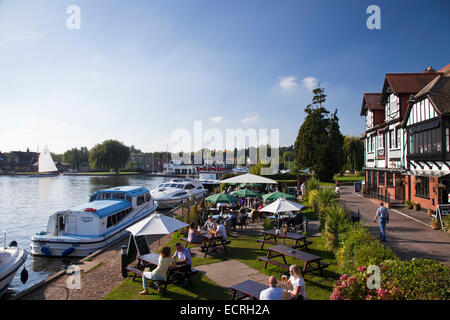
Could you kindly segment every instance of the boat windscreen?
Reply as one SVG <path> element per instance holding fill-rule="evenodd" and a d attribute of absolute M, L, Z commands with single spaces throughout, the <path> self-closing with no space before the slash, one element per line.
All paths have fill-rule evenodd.
<path fill-rule="evenodd" d="M 125 198 L 125 193 L 113 193 L 112 195 L 112 199 L 124 200 Z"/>

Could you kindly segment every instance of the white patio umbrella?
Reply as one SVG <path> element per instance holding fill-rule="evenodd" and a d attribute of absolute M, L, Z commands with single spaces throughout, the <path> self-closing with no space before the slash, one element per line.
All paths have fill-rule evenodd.
<path fill-rule="evenodd" d="M 284 198 L 280 198 L 258 211 L 274 213 L 277 214 L 281 212 L 298 211 L 302 210 L 304 206 L 298 203 L 293 202 L 285 199 Z"/>
<path fill-rule="evenodd" d="M 185 227 L 190 226 L 188 224 L 176 219 L 160 214 L 154 214 L 134 224 L 126 229 L 126 230 L 131 232 L 134 236 L 156 235 L 160 235 L 169 234 L 175 231 Z"/>
<path fill-rule="evenodd" d="M 221 183 L 235 183 L 239 184 L 243 183 L 248 184 L 277 184 L 277 181 L 264 177 L 248 173 L 246 174 L 240 175 L 227 179 L 221 181 Z"/>

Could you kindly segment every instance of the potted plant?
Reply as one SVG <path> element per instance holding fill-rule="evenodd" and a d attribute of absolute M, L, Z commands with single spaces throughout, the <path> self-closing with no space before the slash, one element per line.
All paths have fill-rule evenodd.
<path fill-rule="evenodd" d="M 432 229 L 437 230 L 441 229 L 440 228 L 440 224 L 438 220 L 437 219 L 433 219 L 431 223 L 431 225 Z"/>
<path fill-rule="evenodd" d="M 408 209 L 413 209 L 413 205 L 411 201 L 406 200 L 405 203 L 405 207 Z"/>
<path fill-rule="evenodd" d="M 413 208 L 415 211 L 419 211 L 421 207 L 420 204 L 421 203 L 418 203 L 414 202 L 413 204 Z"/>

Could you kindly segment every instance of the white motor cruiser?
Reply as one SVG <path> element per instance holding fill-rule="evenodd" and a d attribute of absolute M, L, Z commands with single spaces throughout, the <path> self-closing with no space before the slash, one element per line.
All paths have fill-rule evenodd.
<path fill-rule="evenodd" d="M 38 255 L 52 257 L 83 257 L 103 248 L 128 234 L 126 228 L 155 212 L 159 204 L 151 196 L 148 189 L 143 187 L 123 186 L 99 191 L 91 195 L 89 202 L 68 210 L 58 212 L 50 216 L 46 231 L 35 235 L 31 239 L 32 243 L 31 250 L 32 255 Z"/>
<path fill-rule="evenodd" d="M 6 246 L 6 233 L 5 236 L 5 245 L 0 248 L 0 297 L 6 292 L 14 277 L 18 270 L 25 262 L 27 257 L 27 253 L 22 249 L 17 247 L 17 244 L 14 240 L 9 246 Z M 26 269 L 24 268 L 21 275 L 22 282 L 26 282 L 28 278 L 28 274 Z"/>
<path fill-rule="evenodd" d="M 207 192 L 204 188 L 202 183 L 198 181 L 190 179 L 172 179 L 171 181 L 161 184 L 155 188 L 150 191 L 152 196 L 158 203 L 160 209 L 169 209 L 174 208 L 178 206 L 194 195 L 195 201 L 199 201 L 201 198 L 205 197 Z"/>

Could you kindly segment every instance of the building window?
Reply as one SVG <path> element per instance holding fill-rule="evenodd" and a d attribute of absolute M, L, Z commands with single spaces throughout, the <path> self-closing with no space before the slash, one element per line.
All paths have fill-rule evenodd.
<path fill-rule="evenodd" d="M 395 137 L 394 132 L 395 131 L 391 130 L 389 132 L 389 149 L 391 149 L 395 148 Z"/>
<path fill-rule="evenodd" d="M 437 153 L 441 152 L 441 148 L 442 144 L 441 139 L 441 132 L 439 127 L 433 129 L 419 132 L 410 134 L 410 154 L 427 153 Z"/>
<path fill-rule="evenodd" d="M 400 128 L 396 128 L 396 140 L 395 144 L 396 148 L 400 148 L 401 144 L 401 138 L 402 130 L 401 132 Z"/>
<path fill-rule="evenodd" d="M 387 186 L 389 187 L 393 187 L 394 185 L 393 178 L 393 174 L 392 172 L 388 172 L 387 175 Z"/>
<path fill-rule="evenodd" d="M 425 198 L 429 198 L 429 179 L 428 177 L 424 177 L 418 176 L 417 178 L 416 176 L 415 184 L 416 196 Z"/>
<path fill-rule="evenodd" d="M 385 186 L 385 172 L 379 172 L 379 185 L 381 186 Z"/>
<path fill-rule="evenodd" d="M 384 147 L 383 140 L 383 134 L 379 134 L 381 135 L 378 135 L 378 149 L 382 149 Z"/>

